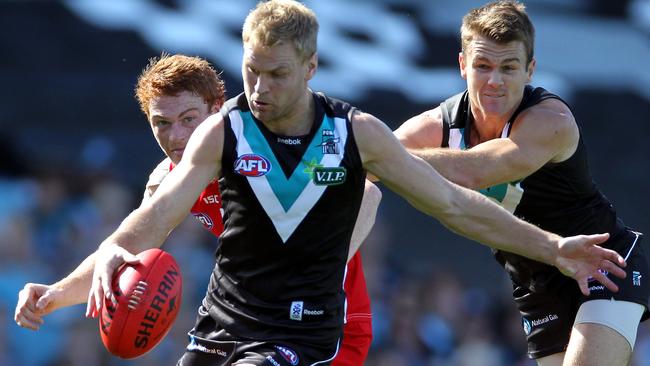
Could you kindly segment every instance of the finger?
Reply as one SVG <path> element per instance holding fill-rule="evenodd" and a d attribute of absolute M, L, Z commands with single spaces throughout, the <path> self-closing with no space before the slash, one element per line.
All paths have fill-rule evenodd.
<path fill-rule="evenodd" d="M 111 287 L 111 281 L 109 276 L 105 275 L 101 277 L 101 285 L 103 292 L 104 297 L 102 298 L 101 298 L 103 302 L 104 299 L 113 301 L 112 300 L 114 297 Z"/>
<path fill-rule="evenodd" d="M 28 299 L 30 298 L 28 290 L 25 288 L 19 292 L 17 304 L 16 303 L 15 315 L 17 315 L 21 309 L 27 306 Z"/>
<path fill-rule="evenodd" d="M 596 245 L 603 243 L 608 240 L 610 234 L 606 233 L 602 233 L 604 234 L 599 234 L 587 235 L 587 241 L 589 244 Z"/>
<path fill-rule="evenodd" d="M 37 311 L 41 311 L 43 310 L 51 303 L 53 295 L 50 291 L 47 291 L 44 295 L 40 297 L 36 303 L 36 309 Z"/>
<path fill-rule="evenodd" d="M 615 251 L 610 249 L 606 249 L 598 246 L 593 247 L 597 251 L 596 253 L 600 256 L 606 261 L 609 261 L 616 264 L 621 267 L 625 267 L 626 266 L 626 262 L 624 258 L 618 253 Z"/>
<path fill-rule="evenodd" d="M 39 326 L 43 323 L 43 319 L 38 315 L 26 307 L 22 312 L 21 310 L 20 316 L 32 324 L 37 324 L 35 325 Z"/>
<path fill-rule="evenodd" d="M 89 293 L 87 313 L 86 316 L 95 317 L 95 314 L 100 307 L 101 309 L 101 300 L 103 293 L 101 286 L 99 284 L 99 279 L 97 275 L 93 280 L 90 292 Z"/>
<path fill-rule="evenodd" d="M 617 285 L 610 279 L 604 274 L 600 271 L 595 271 L 597 272 L 593 274 L 593 278 L 603 285 L 611 291 L 614 292 L 618 292 L 619 289 Z"/>
<path fill-rule="evenodd" d="M 579 287 L 583 295 L 588 296 L 589 296 L 590 292 L 588 282 L 588 280 L 584 278 L 582 278 L 578 280 Z"/>
<path fill-rule="evenodd" d="M 132 254 L 127 251 L 123 251 L 125 252 L 122 255 L 122 260 L 127 263 L 132 264 L 138 264 L 140 263 L 140 259 L 136 256 Z"/>
<path fill-rule="evenodd" d="M 625 258 L 615 251 L 614 250 L 604 249 L 609 252 L 608 253 L 607 259 L 612 262 L 617 264 L 618 266 L 622 267 L 626 267 L 627 263 L 626 264 Z"/>
<path fill-rule="evenodd" d="M 626 278 L 626 271 L 619 267 L 614 263 L 608 260 L 604 260 L 601 264 L 600 268 L 608 272 L 617 277 L 622 279 Z"/>
<path fill-rule="evenodd" d="M 18 325 L 24 328 L 30 329 L 33 330 L 39 330 L 39 324 L 37 324 L 27 319 L 21 314 L 15 320 Z"/>
<path fill-rule="evenodd" d="M 94 312 L 95 302 L 94 298 L 94 294 L 95 290 L 92 286 L 89 292 L 85 316 L 88 317 L 92 316 Z"/>
<path fill-rule="evenodd" d="M 95 291 L 94 296 L 94 305 L 95 303 L 93 317 L 95 317 L 95 314 L 100 311 L 103 305 L 103 295 L 104 297 L 103 287 L 100 285 L 98 285 Z"/>

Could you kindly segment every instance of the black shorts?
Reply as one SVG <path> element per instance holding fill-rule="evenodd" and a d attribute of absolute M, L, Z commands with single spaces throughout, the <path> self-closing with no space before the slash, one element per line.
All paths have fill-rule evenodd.
<path fill-rule="evenodd" d="M 648 298 L 650 294 L 650 275 L 648 261 L 641 243 L 642 235 L 629 231 L 625 231 L 607 242 L 605 246 L 615 250 L 627 260 L 626 275 L 625 280 L 614 276 L 608 276 L 619 288 L 618 293 L 612 293 L 605 287 L 595 280 L 590 282 L 590 296 L 583 296 L 576 282 L 572 278 L 556 275 L 544 292 L 532 292 L 526 287 L 513 284 L 513 296 L 516 304 L 522 316 L 522 325 L 527 338 L 528 346 L 528 357 L 533 358 L 539 358 L 565 351 L 568 345 L 570 335 L 578 309 L 586 301 L 598 299 L 613 299 L 637 303 L 646 307 L 642 320 L 647 319 L 650 315 L 648 311 Z"/>
<path fill-rule="evenodd" d="M 242 339 L 230 334 L 215 321 L 201 305 L 194 329 L 189 332 L 190 342 L 176 366 L 215 366 L 248 364 L 270 366 L 329 365 L 336 355 L 339 346 L 335 343 L 331 348 L 323 349 L 290 342 L 266 341 Z"/>

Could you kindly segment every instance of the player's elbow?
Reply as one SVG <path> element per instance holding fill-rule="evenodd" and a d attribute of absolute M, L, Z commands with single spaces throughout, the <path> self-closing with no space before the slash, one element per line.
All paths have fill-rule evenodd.
<path fill-rule="evenodd" d="M 443 222 L 448 218 L 457 216 L 461 210 L 462 202 L 459 196 L 458 191 L 463 189 L 452 184 L 446 184 L 437 188 L 435 197 L 429 197 L 428 202 L 423 205 L 419 201 L 413 205 L 420 210 L 434 217 Z"/>

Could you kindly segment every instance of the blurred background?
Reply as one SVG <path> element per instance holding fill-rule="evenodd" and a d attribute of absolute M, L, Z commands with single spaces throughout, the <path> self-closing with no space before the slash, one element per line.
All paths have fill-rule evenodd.
<path fill-rule="evenodd" d="M 0 104 L 0 365 L 50 366 L 69 365 L 173 365 L 183 351 L 212 267 L 216 242 L 196 223 L 188 219 L 171 236 L 164 248 L 177 256 L 185 276 L 185 291 L 182 312 L 168 337 L 151 353 L 130 363 L 110 356 L 102 347 L 96 320 L 84 318 L 84 306 L 73 307 L 50 315 L 38 333 L 19 328 L 12 319 L 18 292 L 26 282 L 51 283 L 70 273 L 139 203 L 148 173 L 163 157 L 133 96 L 134 81 L 149 59 L 164 51 L 206 57 L 223 73 L 230 97 L 240 93 L 241 25 L 254 0 L 122 0 L 0 1 Z M 384 197 L 373 232 L 362 249 L 374 316 L 374 341 L 367 365 L 534 365 L 525 358 L 524 332 L 510 296 L 509 282 L 486 248 L 454 235 L 433 220 L 419 213 L 383 187 Z M 543 86 L 571 103 L 588 145 L 593 176 L 627 224 L 640 231 L 650 232 L 650 185 L 650 144 L 650 0 L 533 0 L 525 1 L 537 31 L 536 49 L 537 71 L 532 84 Z M 320 67 L 311 88 L 348 101 L 382 118 L 393 130 L 409 117 L 434 107 L 444 99 L 465 89 L 457 68 L 458 32 L 463 14 L 483 1 L 455 0 L 385 0 L 363 1 L 324 0 L 305 2 L 317 12 L 321 26 L 319 41 Z M 650 366 L 650 325 L 640 327 L 633 365 Z"/>

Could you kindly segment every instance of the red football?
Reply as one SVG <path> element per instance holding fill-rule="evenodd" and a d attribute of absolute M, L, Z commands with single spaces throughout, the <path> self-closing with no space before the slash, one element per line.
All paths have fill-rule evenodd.
<path fill-rule="evenodd" d="M 125 359 L 134 358 L 142 355 L 150 350 L 161 341 L 170 329 L 180 308 L 182 293 L 182 277 L 178 266 L 175 260 L 169 253 L 156 248 L 147 250 L 137 255 L 140 260 L 139 264 L 133 265 L 127 264 L 122 266 L 116 273 L 112 282 L 112 287 L 117 299 L 117 305 L 113 305 L 111 301 L 104 299 L 103 305 L 99 322 L 101 338 L 108 351 L 117 356 Z"/>

